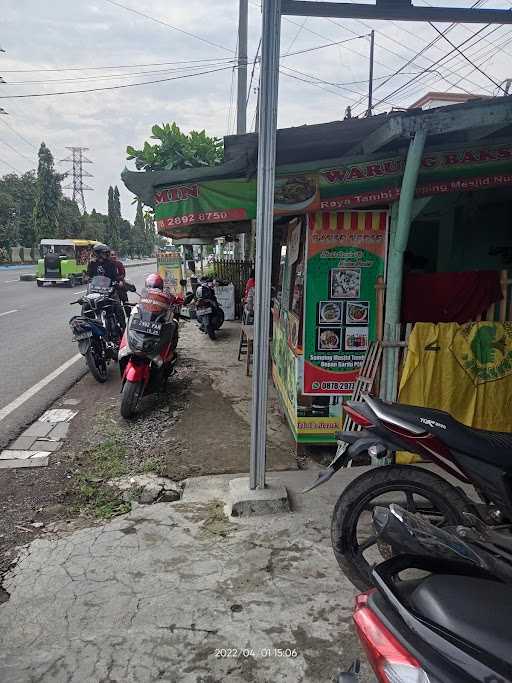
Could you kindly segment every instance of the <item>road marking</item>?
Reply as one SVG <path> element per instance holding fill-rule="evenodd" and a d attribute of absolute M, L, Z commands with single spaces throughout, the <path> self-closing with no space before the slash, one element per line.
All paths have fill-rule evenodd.
<path fill-rule="evenodd" d="M 24 392 L 16 399 L 4 407 L 0 409 L 0 422 L 11 413 L 26 402 L 47 385 L 74 364 L 78 359 L 82 358 L 82 355 L 78 353 L 60 366 L 55 370 Z"/>
<path fill-rule="evenodd" d="M 18 312 L 18 309 L 12 309 L 14 310 L 5 311 L 7 312 L 0 313 L 0 317 L 16 312 Z"/>
<path fill-rule="evenodd" d="M 16 279 L 12 280 L 4 281 L 4 283 L 10 283 L 17 282 L 21 281 L 19 279 Z"/>

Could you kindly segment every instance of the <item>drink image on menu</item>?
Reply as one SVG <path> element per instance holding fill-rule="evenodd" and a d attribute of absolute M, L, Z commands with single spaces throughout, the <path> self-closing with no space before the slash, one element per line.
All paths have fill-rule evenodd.
<path fill-rule="evenodd" d="M 357 298 L 360 296 L 361 274 L 361 269 L 342 268 L 330 269 L 330 296 L 335 299 L 344 298 Z"/>
<path fill-rule="evenodd" d="M 318 305 L 318 324 L 323 325 L 330 325 L 341 324 L 343 319 L 343 309 L 344 303 L 341 301 L 320 301 Z"/>
<path fill-rule="evenodd" d="M 345 351 L 364 351 L 368 349 L 368 327 L 347 327 L 345 333 Z"/>
<path fill-rule="evenodd" d="M 369 301 L 346 301 L 346 324 L 350 325 L 357 324 L 361 325 L 369 323 Z"/>
<path fill-rule="evenodd" d="M 317 351 L 337 351 L 341 350 L 342 338 L 342 328 L 317 328 Z"/>

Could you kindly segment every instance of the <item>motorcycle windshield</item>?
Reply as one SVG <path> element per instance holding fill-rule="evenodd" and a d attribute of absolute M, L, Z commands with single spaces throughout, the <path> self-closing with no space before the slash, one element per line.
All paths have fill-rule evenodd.
<path fill-rule="evenodd" d="M 102 293 L 100 294 L 110 293 L 113 287 L 112 282 L 109 277 L 97 275 L 98 276 L 93 277 L 88 287 L 88 293 Z"/>

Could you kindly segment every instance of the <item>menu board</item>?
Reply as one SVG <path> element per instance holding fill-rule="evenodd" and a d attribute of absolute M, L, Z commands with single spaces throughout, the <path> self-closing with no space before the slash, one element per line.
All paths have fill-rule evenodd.
<path fill-rule="evenodd" d="M 315 213 L 308 216 L 306 267 L 306 283 L 304 317 L 304 394 L 350 395 L 370 342 L 376 339 L 377 322 L 376 307 L 377 303 L 376 288 L 377 278 L 384 275 L 387 244 L 388 212 L 355 211 L 338 213 Z"/>

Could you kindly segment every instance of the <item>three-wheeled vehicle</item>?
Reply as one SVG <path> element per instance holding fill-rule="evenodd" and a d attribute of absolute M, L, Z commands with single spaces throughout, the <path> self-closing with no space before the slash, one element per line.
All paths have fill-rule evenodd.
<path fill-rule="evenodd" d="M 40 243 L 40 253 L 41 257 L 38 261 L 36 272 L 37 287 L 42 287 L 45 283 L 49 283 L 53 286 L 60 284 L 70 287 L 83 283 L 83 277 L 88 265 L 92 248 L 97 242 L 92 240 L 70 239 L 42 239 Z"/>

